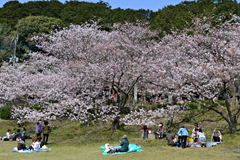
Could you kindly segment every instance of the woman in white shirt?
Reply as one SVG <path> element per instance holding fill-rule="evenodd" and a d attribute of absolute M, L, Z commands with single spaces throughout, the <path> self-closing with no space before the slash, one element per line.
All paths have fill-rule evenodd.
<path fill-rule="evenodd" d="M 201 128 L 200 128 L 197 133 L 197 137 L 199 140 L 199 142 L 202 148 L 204 145 L 206 148 L 206 141 L 207 143 L 206 137 L 204 133 L 204 131 L 203 133 Z"/>

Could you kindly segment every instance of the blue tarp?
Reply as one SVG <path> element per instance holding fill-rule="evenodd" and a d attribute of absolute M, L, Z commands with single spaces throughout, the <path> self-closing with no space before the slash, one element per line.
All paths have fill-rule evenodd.
<path fill-rule="evenodd" d="M 25 150 L 19 150 L 19 151 L 16 149 L 11 150 L 14 152 L 23 153 L 32 153 L 43 152 L 53 150 L 51 149 L 43 149 L 37 150 L 34 152 L 28 151 L 27 149 Z"/>
<path fill-rule="evenodd" d="M 140 145 L 133 144 L 129 144 L 129 151 L 127 152 L 116 152 L 116 154 L 124 154 L 134 152 L 138 152 L 143 151 Z M 100 148 L 103 152 L 102 155 L 110 155 L 113 153 L 107 153 L 106 154 L 105 149 L 106 151 L 105 146 L 101 146 Z M 121 146 L 116 146 L 117 148 L 121 148 Z"/>
<path fill-rule="evenodd" d="M 221 143 L 219 142 L 206 142 L 206 146 L 208 147 L 212 147 L 217 145 Z M 196 143 L 195 142 L 195 147 L 201 147 L 201 145 Z"/>

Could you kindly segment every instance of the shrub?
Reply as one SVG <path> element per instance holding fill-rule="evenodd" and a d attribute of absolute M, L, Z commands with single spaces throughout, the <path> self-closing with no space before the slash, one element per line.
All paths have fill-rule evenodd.
<path fill-rule="evenodd" d="M 35 104 L 36 105 L 31 106 L 38 111 L 41 110 L 41 107 Z"/>
<path fill-rule="evenodd" d="M 0 108 L 0 118 L 3 119 L 11 119 L 11 111 L 12 107 L 8 106 L 7 106 Z"/>
<path fill-rule="evenodd" d="M 190 109 L 197 109 L 198 105 L 197 103 L 193 102 L 189 102 L 188 105 Z"/>
<path fill-rule="evenodd" d="M 155 110 L 158 108 L 155 106 L 151 106 L 150 109 L 154 111 Z"/>
<path fill-rule="evenodd" d="M 223 106 L 225 106 L 225 101 L 219 101 L 218 103 Z"/>

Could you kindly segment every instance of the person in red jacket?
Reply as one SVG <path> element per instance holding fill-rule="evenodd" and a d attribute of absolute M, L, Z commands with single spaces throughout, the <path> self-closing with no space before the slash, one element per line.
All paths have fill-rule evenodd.
<path fill-rule="evenodd" d="M 148 134 L 150 130 L 150 127 L 149 126 L 145 124 L 145 125 L 142 126 L 142 138 L 144 139 L 148 139 Z"/>

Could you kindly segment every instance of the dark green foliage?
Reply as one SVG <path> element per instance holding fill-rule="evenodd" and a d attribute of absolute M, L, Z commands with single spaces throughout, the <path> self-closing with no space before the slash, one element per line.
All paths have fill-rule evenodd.
<path fill-rule="evenodd" d="M 130 113 L 130 107 L 124 107 L 121 112 L 121 113 L 126 114 Z"/>
<path fill-rule="evenodd" d="M 40 109 L 41 111 L 41 107 L 37 105 L 35 105 L 31 107 L 39 111 Z"/>
<path fill-rule="evenodd" d="M 156 106 L 152 106 L 151 105 L 150 110 L 156 110 L 158 108 Z"/>
<path fill-rule="evenodd" d="M 197 103 L 193 102 L 189 102 L 188 105 L 190 109 L 197 109 L 198 105 Z"/>
<path fill-rule="evenodd" d="M 219 104 L 224 106 L 225 105 L 225 101 L 220 101 L 218 102 Z"/>
<path fill-rule="evenodd" d="M 3 119 L 8 119 L 6 120 L 11 119 L 11 111 L 12 107 L 8 106 L 6 106 L 1 108 L 0 109 L 0 118 Z"/>
<path fill-rule="evenodd" d="M 136 112 L 137 110 L 139 113 L 140 109 L 142 109 L 147 110 L 148 108 L 148 106 L 146 105 L 142 105 L 144 106 L 139 106 L 136 108 Z"/>

